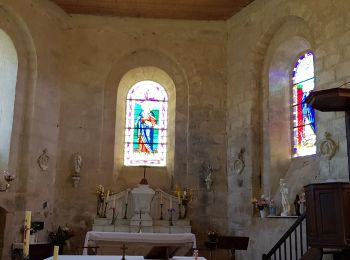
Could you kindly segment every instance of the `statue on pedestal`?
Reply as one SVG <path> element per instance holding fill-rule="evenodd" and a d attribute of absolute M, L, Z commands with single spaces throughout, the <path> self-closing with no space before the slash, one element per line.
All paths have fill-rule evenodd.
<path fill-rule="evenodd" d="M 289 215 L 290 205 L 288 199 L 288 188 L 284 179 L 280 179 L 280 190 L 282 202 L 283 211 L 281 212 L 281 216 L 287 216 Z"/>

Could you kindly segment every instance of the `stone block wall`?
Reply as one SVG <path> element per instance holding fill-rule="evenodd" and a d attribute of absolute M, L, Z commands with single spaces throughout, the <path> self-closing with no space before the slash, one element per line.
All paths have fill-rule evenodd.
<path fill-rule="evenodd" d="M 339 147 L 334 158 L 329 161 L 317 155 L 291 159 L 283 154 L 288 154 L 279 148 L 288 145 L 288 132 L 286 141 L 280 138 L 283 128 L 288 130 L 289 125 L 279 125 L 282 113 L 287 109 L 290 96 L 288 90 L 291 80 L 290 75 L 296 60 L 303 51 L 312 50 L 315 55 L 316 90 L 337 87 L 349 80 L 350 70 L 347 66 L 348 61 L 347 50 L 350 41 L 348 21 L 350 6 L 346 1 L 271 1 L 257 0 L 228 21 L 228 100 L 227 119 L 228 149 L 228 200 L 229 228 L 232 233 L 250 235 L 251 241 L 248 252 L 239 253 L 239 259 L 258 259 L 274 245 L 286 230 L 288 225 L 284 228 L 274 219 L 259 221 L 249 202 L 250 198 L 264 194 L 280 201 L 278 182 L 279 178 L 286 178 L 289 187 L 291 203 L 296 194 L 302 192 L 302 186 L 312 182 L 325 181 L 345 181 L 349 179 L 344 118 L 344 113 L 328 113 L 316 112 L 318 145 L 325 131 L 330 132 Z M 229 160 L 242 146 L 246 146 L 246 167 L 243 173 L 244 177 L 236 175 Z M 277 81 L 268 74 L 272 71 L 280 75 Z M 246 117 L 242 118 L 241 106 L 245 106 Z M 260 227 L 268 222 L 269 229 L 262 231 Z M 237 179 L 244 179 L 243 186 L 237 185 Z M 271 124 L 271 119 L 277 116 L 276 125 Z M 284 90 L 285 94 L 276 91 L 276 87 Z"/>

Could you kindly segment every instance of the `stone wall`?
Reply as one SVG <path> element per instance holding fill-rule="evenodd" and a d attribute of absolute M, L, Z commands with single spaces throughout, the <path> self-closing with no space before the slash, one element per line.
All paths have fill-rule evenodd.
<path fill-rule="evenodd" d="M 314 156 L 291 159 L 288 149 L 290 145 L 290 127 L 288 119 L 288 105 L 290 98 L 289 86 L 291 81 L 290 74 L 296 60 L 304 51 L 311 50 L 315 53 L 316 89 L 325 89 L 339 86 L 348 81 L 350 77 L 348 47 L 350 40 L 349 13 L 350 5 L 345 1 L 270 1 L 258 0 L 228 21 L 229 40 L 228 45 L 228 108 L 227 119 L 228 149 L 228 199 L 229 229 L 233 234 L 250 235 L 249 251 L 239 253 L 239 259 L 261 259 L 261 255 L 272 247 L 291 224 L 291 220 L 285 227 L 275 219 L 258 220 L 249 202 L 250 198 L 264 194 L 280 201 L 278 186 L 278 179 L 284 177 L 287 181 L 290 193 L 290 202 L 294 200 L 295 194 L 300 193 L 304 185 L 312 182 L 342 180 L 348 180 L 348 169 L 344 113 L 325 113 L 317 112 L 317 139 L 322 140 L 325 131 L 331 133 L 339 148 L 334 158 L 330 161 Z M 241 147 L 246 147 L 246 167 L 241 177 L 234 173 L 231 157 L 235 158 Z M 242 179 L 243 185 L 238 185 Z"/>
<path fill-rule="evenodd" d="M 116 121 L 118 87 L 123 76 L 132 69 L 146 67 L 155 67 L 165 72 L 174 82 L 176 95 L 175 114 L 175 132 L 173 152 L 174 160 L 172 168 L 161 169 L 157 168 L 147 170 L 147 177 L 151 186 L 171 191 L 175 184 L 194 189 L 198 197 L 190 206 L 190 218 L 192 219 L 193 231 L 203 236 L 210 227 L 226 232 L 226 207 L 215 202 L 226 200 L 226 160 L 222 155 L 226 150 L 225 127 L 226 92 L 225 78 L 226 36 L 224 22 L 198 22 L 162 20 L 114 18 L 74 15 L 70 20 L 72 28 L 67 34 L 69 41 L 65 58 L 65 81 L 62 87 L 63 94 L 60 118 L 60 153 L 57 176 L 55 216 L 58 223 L 72 225 L 81 232 L 75 239 L 75 243 L 81 243 L 85 232 L 91 228 L 91 223 L 95 215 L 95 188 L 98 183 L 115 192 L 128 187 L 136 187 L 142 176 L 143 169 L 132 167 L 122 167 L 119 174 L 114 174 L 114 158 L 121 157 L 124 149 L 114 150 L 115 139 L 123 139 L 115 133 L 124 133 L 116 130 L 124 127 L 124 121 Z M 82 153 L 83 163 L 79 188 L 74 190 L 71 181 L 71 156 L 78 151 Z M 209 163 L 214 166 L 214 192 L 205 191 L 205 168 Z"/>
<path fill-rule="evenodd" d="M 120 167 L 121 174 L 115 174 L 115 160 L 120 157 L 121 149 L 115 149 L 115 141 L 122 134 L 115 130 L 124 127 L 117 119 L 118 87 L 124 75 L 134 68 L 154 67 L 168 75 L 174 81 L 176 101 L 173 107 L 175 126 L 172 153 L 175 162 L 170 167 L 148 171 L 148 182 L 169 192 L 176 184 L 195 189 L 197 197 L 190 205 L 190 218 L 200 246 L 209 230 L 216 230 L 221 233 L 250 236 L 249 251 L 238 253 L 238 259 L 259 259 L 294 221 L 286 219 L 258 219 L 250 203 L 251 197 L 265 194 L 279 201 L 278 182 L 282 176 L 287 180 L 290 190 L 290 201 L 308 183 L 317 181 L 348 180 L 347 150 L 345 140 L 344 113 L 317 113 L 317 128 L 318 141 L 322 138 L 325 131 L 330 132 L 340 147 L 331 162 L 316 156 L 290 159 L 289 120 L 279 120 L 278 114 L 288 117 L 290 71 L 298 55 L 307 50 L 314 51 L 316 70 L 316 90 L 336 87 L 350 80 L 350 6 L 346 0 L 328 1 L 304 0 L 257 0 L 226 22 L 183 21 L 117 18 L 80 15 L 69 16 L 48 0 L 0 0 L 0 28 L 9 35 L 17 51 L 18 69 L 13 127 L 8 168 L 18 176 L 8 193 L 1 193 L 0 205 L 7 213 L 3 259 L 8 259 L 10 243 L 22 240 L 20 231 L 25 209 L 32 210 L 34 220 L 45 220 L 45 229 L 38 238 L 44 240 L 48 231 L 59 225 L 69 225 L 76 231 L 72 246 L 81 246 L 85 232 L 91 229 L 96 207 L 95 186 L 101 184 L 114 191 L 135 186 L 142 175 L 142 169 Z M 83 157 L 80 186 L 74 190 L 72 183 L 72 155 L 79 151 Z M 36 160 L 46 147 L 50 158 L 48 171 L 41 171 Z M 213 191 L 205 191 L 206 166 L 213 165 Z M 235 173 L 233 163 L 242 149 L 245 168 L 241 174 Z M 276 78 L 271 72 L 277 70 L 281 76 Z"/>

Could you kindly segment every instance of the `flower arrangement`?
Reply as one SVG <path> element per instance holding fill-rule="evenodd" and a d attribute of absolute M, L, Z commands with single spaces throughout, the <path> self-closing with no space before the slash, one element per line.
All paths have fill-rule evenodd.
<path fill-rule="evenodd" d="M 98 185 L 97 187 L 96 185 L 96 194 L 98 197 L 99 198 L 103 199 L 106 195 L 105 190 L 104 192 L 104 187 L 102 185 Z"/>
<path fill-rule="evenodd" d="M 66 241 L 70 239 L 70 238 L 74 236 L 74 232 L 67 226 L 66 226 L 62 228 L 59 226 L 57 230 L 58 231 L 53 231 L 49 233 L 48 238 L 50 242 L 54 245 L 57 245 L 61 247 L 64 245 L 65 245 Z"/>
<path fill-rule="evenodd" d="M 260 199 L 253 198 L 251 201 L 255 207 L 259 209 L 260 211 L 263 210 L 269 206 L 269 200 L 266 199 L 264 195 L 261 195 Z"/>
<path fill-rule="evenodd" d="M 30 234 L 34 234 L 40 230 L 44 229 L 43 228 L 42 224 L 38 222 L 31 222 L 30 233 Z"/>

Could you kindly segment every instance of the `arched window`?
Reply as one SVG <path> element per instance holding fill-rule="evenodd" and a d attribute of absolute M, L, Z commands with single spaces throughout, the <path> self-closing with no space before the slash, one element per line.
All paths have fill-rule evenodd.
<path fill-rule="evenodd" d="M 315 113 L 314 109 L 305 102 L 306 98 L 310 92 L 310 91 L 314 89 L 315 82 L 314 75 L 314 56 L 312 52 L 307 52 L 299 58 L 295 65 L 292 76 L 292 85 L 293 83 L 292 92 L 292 123 L 293 129 L 292 133 L 293 147 L 293 157 L 311 155 L 316 153 L 316 134 Z"/>
<path fill-rule="evenodd" d="M 124 165 L 129 166 L 138 166 L 142 165 L 147 166 L 166 166 L 167 139 L 168 107 L 168 96 L 164 88 L 157 82 L 149 80 L 144 80 L 138 82 L 131 87 L 127 95 L 126 106 L 126 124 L 125 133 L 124 156 Z"/>
<path fill-rule="evenodd" d="M 1 171 L 8 168 L 8 164 L 10 152 L 12 130 L 14 111 L 15 95 L 17 75 L 18 65 L 18 61 L 17 52 L 13 43 L 9 35 L 4 31 L 0 29 L 0 98 L 0 169 Z"/>

